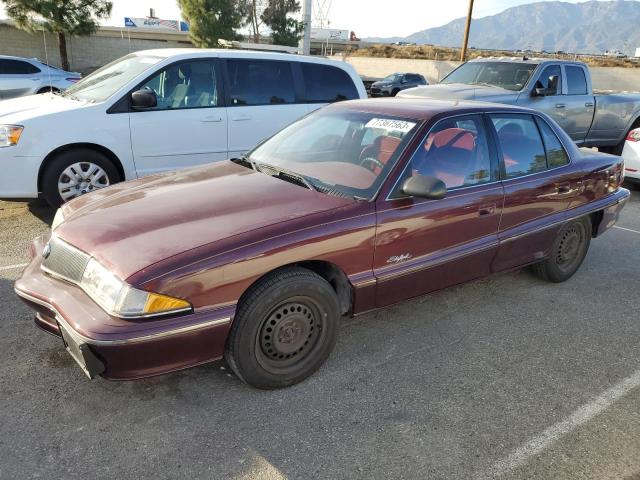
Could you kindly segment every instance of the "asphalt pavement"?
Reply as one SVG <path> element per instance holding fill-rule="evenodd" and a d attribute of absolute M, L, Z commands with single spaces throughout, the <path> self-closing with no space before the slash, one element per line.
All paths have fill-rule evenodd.
<path fill-rule="evenodd" d="M 571 280 L 562 284 L 545 283 L 524 270 L 479 281 L 344 321 L 336 349 L 325 366 L 312 378 L 292 388 L 270 392 L 251 389 L 232 376 L 221 362 L 147 380 L 124 382 L 86 379 L 57 339 L 35 328 L 30 310 L 15 297 L 13 283 L 26 259 L 30 239 L 47 229 L 53 212 L 26 204 L 0 202 L 0 479 L 44 478 L 381 479 L 497 478 L 516 479 L 640 479 L 640 191 L 635 191 L 616 228 L 594 240 L 583 266 Z"/>

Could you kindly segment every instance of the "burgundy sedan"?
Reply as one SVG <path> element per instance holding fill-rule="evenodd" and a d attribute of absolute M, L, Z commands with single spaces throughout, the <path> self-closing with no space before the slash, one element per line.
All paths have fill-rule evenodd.
<path fill-rule="evenodd" d="M 62 339 L 64 346 L 89 377 L 100 375 L 112 379 L 131 379 L 160 374 L 224 358 L 240 379 L 259 388 L 280 388 L 304 380 L 321 366 L 335 345 L 341 315 L 355 315 L 474 279 L 527 266 L 538 276 L 556 283 L 570 279 L 585 258 L 590 242 L 614 224 L 630 192 L 622 188 L 623 174 L 621 158 L 579 149 L 549 117 L 531 110 L 492 104 L 384 99 L 346 102 L 329 106 L 293 124 L 241 158 L 119 184 L 79 198 L 63 206 L 55 218 L 51 234 L 34 240 L 31 262 L 15 285 L 16 293 L 36 311 L 36 325 Z"/>

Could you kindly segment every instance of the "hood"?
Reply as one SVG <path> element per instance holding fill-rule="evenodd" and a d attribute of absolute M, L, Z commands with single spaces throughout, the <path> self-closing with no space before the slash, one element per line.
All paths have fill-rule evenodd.
<path fill-rule="evenodd" d="M 93 256 L 123 279 L 157 262 L 189 250 L 267 226 L 337 208 L 355 202 L 350 199 L 327 195 L 274 178 L 228 161 L 203 167 L 193 168 L 119 184 L 76 199 L 63 207 L 65 222 L 54 232 L 62 239 Z"/>
<path fill-rule="evenodd" d="M 404 90 L 399 93 L 397 97 L 412 98 L 425 98 L 447 100 L 474 100 L 504 103 L 516 102 L 519 92 L 512 91 L 497 87 L 492 87 L 479 85 L 457 84 L 436 84 L 417 87 Z"/>
<path fill-rule="evenodd" d="M 0 103 L 0 124 L 22 124 L 26 120 L 51 114 L 77 109 L 89 104 L 90 103 L 70 99 L 49 93 L 32 95 L 5 100 Z"/>
<path fill-rule="evenodd" d="M 393 82 L 388 82 L 380 80 L 381 81 L 378 81 L 374 82 L 370 85 L 378 87 L 381 86 L 385 86 L 392 85 Z"/>

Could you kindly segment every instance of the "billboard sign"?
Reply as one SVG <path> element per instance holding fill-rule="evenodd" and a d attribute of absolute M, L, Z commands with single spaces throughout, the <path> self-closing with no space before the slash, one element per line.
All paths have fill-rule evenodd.
<path fill-rule="evenodd" d="M 350 31 L 342 29 L 311 28 L 311 40 L 328 41 L 348 41 L 350 38 Z"/>
<path fill-rule="evenodd" d="M 126 28 L 136 28 L 158 30 L 188 31 L 188 25 L 184 22 L 179 22 L 175 20 L 166 20 L 155 18 L 147 18 L 125 17 L 124 22 Z"/>

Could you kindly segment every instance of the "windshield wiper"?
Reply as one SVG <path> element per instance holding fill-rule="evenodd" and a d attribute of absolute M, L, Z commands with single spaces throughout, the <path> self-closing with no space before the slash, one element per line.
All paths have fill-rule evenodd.
<path fill-rule="evenodd" d="M 317 191 L 317 189 L 303 176 L 294 172 L 270 164 L 253 162 L 256 170 L 267 175 L 273 176 L 297 185 L 305 187 L 313 191 Z"/>
<path fill-rule="evenodd" d="M 247 157 L 245 156 L 239 156 L 241 157 L 229 159 L 233 162 L 237 164 L 242 165 L 253 170 L 257 170 L 254 162 Z"/>

